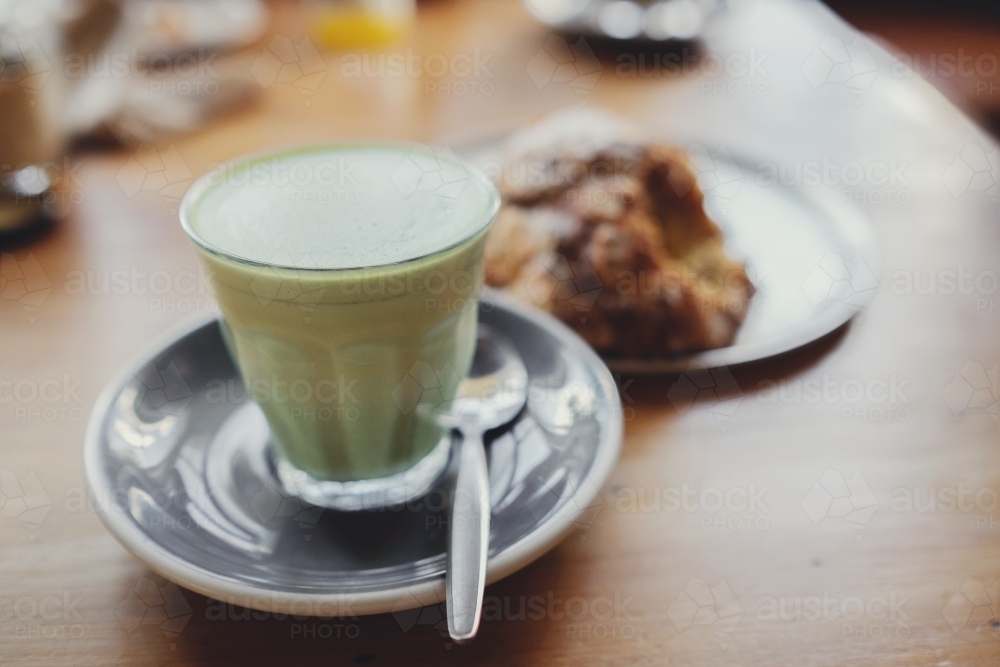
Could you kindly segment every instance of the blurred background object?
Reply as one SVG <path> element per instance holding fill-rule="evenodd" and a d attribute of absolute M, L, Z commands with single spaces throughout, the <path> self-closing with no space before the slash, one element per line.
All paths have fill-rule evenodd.
<path fill-rule="evenodd" d="M 712 13 L 717 10 L 718 0 L 524 0 L 526 8 L 537 20 L 561 33 L 618 40 L 636 40 L 658 42 L 673 40 L 689 41 L 698 37 Z"/>
<path fill-rule="evenodd" d="M 51 63 L 59 63 L 64 45 L 60 25 L 67 17 L 63 3 L 48 0 L 24 1 L 4 0 L 0 5 L 0 233 L 11 233 L 41 222 L 46 215 L 44 197 L 51 184 L 50 166 L 59 158 L 65 144 L 65 127 L 62 120 L 65 103 L 66 82 L 62 78 L 63 70 Z"/>
<path fill-rule="evenodd" d="M 310 0 L 306 6 L 306 19 L 309 25 L 310 32 L 319 44 L 326 47 L 340 49 L 384 47 L 396 41 L 412 27 L 416 13 L 415 0 Z"/>
<path fill-rule="evenodd" d="M 246 46 L 259 38 L 267 27 L 267 10 L 259 0 L 140 0 L 122 3 L 120 22 L 103 49 L 96 53 L 75 52 L 67 58 L 66 71 L 81 81 L 67 108 L 66 129 L 73 137 L 94 137 L 126 143 L 151 142 L 168 135 L 192 131 L 212 116 L 247 102 L 256 90 L 244 68 L 234 69 L 216 55 Z"/>
<path fill-rule="evenodd" d="M 117 0 L 0 0 L 0 233 L 8 235 L 42 225 L 58 214 L 48 193 L 64 169 L 60 164 L 70 141 L 129 144 L 154 141 L 173 134 L 192 131 L 214 115 L 245 103 L 257 90 L 243 66 L 238 73 L 224 61 L 214 62 L 217 53 L 239 49 L 258 39 L 267 26 L 267 10 L 259 0 L 145 0 L 124 3 Z"/>

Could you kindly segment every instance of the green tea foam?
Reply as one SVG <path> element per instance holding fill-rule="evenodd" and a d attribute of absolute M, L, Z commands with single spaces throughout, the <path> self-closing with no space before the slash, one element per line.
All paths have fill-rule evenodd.
<path fill-rule="evenodd" d="M 193 201 L 188 218 L 194 233 L 210 249 L 251 262 L 305 269 L 336 269 L 373 267 L 404 262 L 435 253 L 475 235 L 488 222 L 494 197 L 486 182 L 471 176 L 460 161 L 448 153 L 419 146 L 414 148 L 373 144 L 345 144 L 283 151 L 221 167 L 209 175 L 202 190 Z"/>

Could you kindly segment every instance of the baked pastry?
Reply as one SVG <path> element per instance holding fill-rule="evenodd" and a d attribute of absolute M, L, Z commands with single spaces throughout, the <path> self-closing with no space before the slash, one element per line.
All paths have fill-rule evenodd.
<path fill-rule="evenodd" d="M 742 264 L 725 254 L 721 230 L 706 215 L 694 172 L 683 151 L 649 140 L 631 125 L 605 112 L 572 109 L 549 117 L 513 136 L 505 147 L 497 180 L 504 202 L 486 243 L 484 274 L 486 284 L 502 288 L 558 316 L 605 356 L 654 358 L 730 345 L 745 316 L 753 289 Z"/>

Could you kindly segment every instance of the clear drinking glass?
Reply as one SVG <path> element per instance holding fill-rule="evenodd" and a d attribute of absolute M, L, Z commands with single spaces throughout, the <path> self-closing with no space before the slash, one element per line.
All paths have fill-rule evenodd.
<path fill-rule="evenodd" d="M 485 236 L 499 206 L 499 196 L 491 180 L 451 155 L 426 147 L 374 142 L 311 146 L 251 156 L 209 173 L 193 185 L 181 205 L 181 223 L 208 268 L 224 322 L 225 338 L 249 394 L 259 404 L 270 425 L 278 475 L 287 490 L 319 506 L 358 509 L 397 504 L 427 491 L 447 465 L 450 435 L 434 419 L 434 407 L 452 398 L 470 366 L 476 338 L 477 304 Z"/>

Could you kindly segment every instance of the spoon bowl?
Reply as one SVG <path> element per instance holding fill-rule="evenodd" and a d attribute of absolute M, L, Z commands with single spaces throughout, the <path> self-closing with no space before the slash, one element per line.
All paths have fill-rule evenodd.
<path fill-rule="evenodd" d="M 464 422 L 472 420 L 484 431 L 502 426 L 515 418 L 525 404 L 528 379 L 527 370 L 516 349 L 508 340 L 485 325 L 479 325 L 476 351 L 468 377 L 461 382 L 455 399 L 447 404 L 446 409 L 441 416 L 441 422 L 452 428 L 461 428 Z"/>

